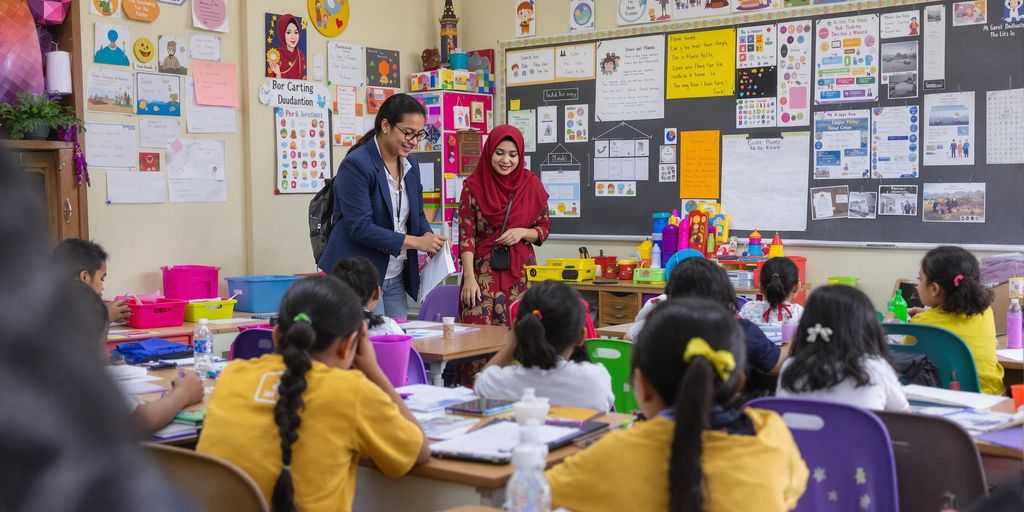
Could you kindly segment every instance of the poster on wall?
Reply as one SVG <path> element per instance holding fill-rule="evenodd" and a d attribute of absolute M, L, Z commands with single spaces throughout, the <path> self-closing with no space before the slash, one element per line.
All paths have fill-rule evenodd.
<path fill-rule="evenodd" d="M 555 77 L 555 56 L 554 49 L 550 47 L 520 51 L 510 51 L 506 53 L 506 82 L 509 87 L 553 82 Z"/>
<path fill-rule="evenodd" d="M 193 24 L 196 28 L 210 31 L 223 32 L 228 32 L 228 17 L 226 0 L 192 0 L 191 5 Z"/>
<path fill-rule="evenodd" d="M 771 127 L 776 125 L 776 115 L 777 104 L 776 95 L 777 83 L 776 66 L 763 66 L 753 68 L 737 69 L 736 89 L 737 99 L 736 128 L 752 127 Z"/>
<path fill-rule="evenodd" d="M 971 0 L 973 1 L 955 2 L 952 7 L 953 15 L 952 26 L 961 26 L 985 24 L 987 21 L 987 0 Z M 1013 1 L 1007 0 L 1005 5 L 1012 5 Z M 1018 5 L 1021 3 L 1017 0 Z"/>
<path fill-rule="evenodd" d="M 158 67 L 160 73 L 183 75 L 187 75 L 188 63 L 188 53 L 186 41 L 184 37 L 168 35 L 161 35 L 158 39 Z"/>
<path fill-rule="evenodd" d="M 123 6 L 124 13 L 127 18 L 138 21 L 147 22 L 154 22 L 159 16 L 160 12 L 160 8 L 156 0 L 125 0 Z"/>
<path fill-rule="evenodd" d="M 91 14 L 109 18 L 122 18 L 121 11 L 120 0 L 87 0 L 89 4 L 89 10 Z"/>
<path fill-rule="evenodd" d="M 918 185 L 879 185 L 878 211 L 877 214 L 884 216 L 916 216 L 918 213 Z"/>
<path fill-rule="evenodd" d="M 870 157 L 869 147 L 870 137 L 870 110 L 863 110 L 815 112 L 814 117 L 814 179 L 848 179 L 869 177 Z"/>
<path fill-rule="evenodd" d="M 581 188 L 580 171 L 545 171 L 541 172 L 541 182 L 548 194 L 548 213 L 551 218 L 579 218 L 581 213 Z"/>
<path fill-rule="evenodd" d="M 816 25 L 818 45 L 815 60 L 816 75 L 815 104 L 820 105 L 855 102 L 869 102 L 878 100 L 878 16 L 873 14 L 819 20 Z"/>
<path fill-rule="evenodd" d="M 217 35 L 192 32 L 189 36 L 189 58 L 210 61 L 221 61 L 221 37 Z"/>
<path fill-rule="evenodd" d="M 84 149 L 88 157 L 88 164 L 95 169 L 100 168 L 116 168 L 120 169 L 133 168 L 137 166 L 137 127 L 133 124 L 124 124 L 88 122 L 84 124 L 88 135 Z"/>
<path fill-rule="evenodd" d="M 736 68 L 750 68 L 768 66 L 775 66 L 777 61 L 776 26 L 771 24 L 751 27 L 741 27 L 737 29 L 737 40 L 736 49 L 737 53 Z"/>
<path fill-rule="evenodd" d="M 95 42 L 94 63 L 121 66 L 130 66 L 127 47 L 130 36 L 128 28 L 124 26 L 104 23 L 95 23 Z"/>
<path fill-rule="evenodd" d="M 994 91 L 987 91 L 986 96 L 987 111 L 986 120 L 986 163 L 991 164 L 1024 164 L 1024 89 L 1017 89 Z"/>
<path fill-rule="evenodd" d="M 674 4 L 673 19 L 679 20 L 724 15 L 728 15 L 730 11 L 730 0 L 675 0 Z M 732 0 L 734 2 L 739 0 Z"/>
<path fill-rule="evenodd" d="M 595 76 L 595 47 L 593 43 L 561 46 L 555 48 L 556 61 L 555 66 L 555 81 L 567 81 L 592 80 Z"/>
<path fill-rule="evenodd" d="M 331 145 L 329 140 L 327 110 L 286 107 L 276 107 L 274 111 L 275 115 L 275 148 L 277 156 L 277 192 L 282 193 L 316 193 L 324 184 L 324 180 L 331 177 Z"/>
<path fill-rule="evenodd" d="M 350 2 L 345 0 L 307 0 L 307 11 L 310 19 L 312 19 L 314 27 L 319 33 L 328 38 L 338 37 L 348 28 L 350 17 Z"/>
<path fill-rule="evenodd" d="M 536 111 L 532 109 L 525 110 L 511 111 L 507 112 L 507 123 L 517 128 L 523 134 L 524 140 L 524 151 L 529 154 L 537 150 L 536 145 L 537 141 L 536 132 Z"/>
<path fill-rule="evenodd" d="M 889 99 L 904 99 L 917 97 L 918 50 L 918 44 L 916 40 L 901 42 L 881 44 L 881 84 L 889 84 L 888 95 Z"/>
<path fill-rule="evenodd" d="M 882 39 L 913 37 L 920 35 L 921 19 L 921 13 L 918 9 L 898 12 L 882 14 L 880 24 L 880 35 Z"/>
<path fill-rule="evenodd" d="M 908 106 L 894 106 L 872 109 L 872 179 L 918 178 L 919 167 L 920 129 L 919 108 L 916 104 Z"/>
<path fill-rule="evenodd" d="M 181 117 L 180 90 L 180 78 L 175 75 L 166 75 L 140 72 L 136 74 L 137 87 L 136 92 L 136 113 L 140 115 L 168 116 Z"/>
<path fill-rule="evenodd" d="M 589 139 L 589 104 L 581 104 L 577 105 L 565 105 L 563 115 L 564 123 L 564 139 L 566 143 L 577 142 L 587 142 Z"/>
<path fill-rule="evenodd" d="M 810 122 L 810 98 L 812 83 L 812 65 L 811 50 L 813 41 L 812 26 L 809 20 L 781 22 L 778 26 L 779 36 L 777 66 L 777 78 L 778 82 L 777 93 L 777 125 L 781 127 L 792 126 L 807 126 Z"/>
<path fill-rule="evenodd" d="M 853 219 L 875 219 L 877 214 L 877 192 L 851 192 L 849 202 L 849 214 L 848 218 Z"/>
<path fill-rule="evenodd" d="M 537 143 L 557 143 L 559 130 L 557 126 L 557 106 L 543 106 L 537 108 Z"/>
<path fill-rule="evenodd" d="M 810 189 L 811 201 L 811 216 L 812 220 L 818 220 L 848 218 L 849 214 L 849 188 L 846 184 L 841 186 L 823 187 Z"/>
<path fill-rule="evenodd" d="M 513 4 L 515 8 L 514 12 L 515 16 L 515 33 L 516 37 L 530 37 L 535 35 L 536 29 L 536 15 L 535 0 L 515 0 Z"/>
<path fill-rule="evenodd" d="M 399 51 L 395 50 L 380 49 L 367 47 L 365 50 L 365 59 L 366 69 L 365 74 L 368 86 L 399 88 L 401 79 L 400 68 L 400 56 Z"/>
<path fill-rule="evenodd" d="M 783 7 L 783 0 L 732 0 L 732 4 L 733 12 L 742 13 L 748 13 L 754 11 L 761 11 L 773 9 L 778 9 Z"/>
<path fill-rule="evenodd" d="M 112 69 L 97 68 L 88 70 L 87 79 L 87 98 L 86 107 L 88 111 L 112 113 L 129 115 L 134 113 L 134 82 L 130 71 L 123 71 Z"/>
<path fill-rule="evenodd" d="M 576 32 L 592 31 L 595 27 L 595 7 L 594 0 L 570 0 L 569 5 L 569 32 Z"/>
<path fill-rule="evenodd" d="M 397 91 L 397 89 L 374 87 L 366 87 L 366 103 L 367 113 L 375 116 L 386 99 L 394 95 Z"/>
<path fill-rule="evenodd" d="M 975 131 L 974 122 L 975 116 L 974 91 L 968 92 L 932 94 L 925 95 L 924 108 L 924 146 L 925 150 L 924 165 L 973 165 L 975 160 L 974 135 Z"/>
<path fill-rule="evenodd" d="M 302 80 L 307 79 L 306 34 L 306 23 L 304 19 L 290 14 L 281 15 L 265 13 L 265 51 L 266 65 L 265 76 L 272 78 L 280 78 Z"/>
<path fill-rule="evenodd" d="M 727 96 L 732 96 L 735 91 L 735 79 L 733 59 L 736 37 L 734 28 L 706 31 L 668 34 L 667 69 L 667 92 L 666 99 L 676 99 Z"/>
<path fill-rule="evenodd" d="M 664 119 L 665 92 L 664 67 L 665 39 L 662 35 L 600 41 L 597 48 L 598 71 L 596 84 L 595 121 L 599 122 L 629 120 Z"/>
<path fill-rule="evenodd" d="M 923 55 L 922 60 L 922 80 L 924 90 L 928 91 L 945 89 L 945 61 L 946 57 L 945 46 L 945 34 L 946 28 L 944 3 L 925 6 L 924 13 Z"/>
<path fill-rule="evenodd" d="M 924 222 L 981 223 L 985 223 L 986 203 L 986 183 L 924 183 L 922 193 L 922 216 Z"/>
<path fill-rule="evenodd" d="M 327 71 L 328 85 L 344 85 L 358 87 L 364 86 L 366 77 L 364 61 L 365 56 L 363 47 L 355 44 L 333 41 L 328 41 L 327 46 Z"/>

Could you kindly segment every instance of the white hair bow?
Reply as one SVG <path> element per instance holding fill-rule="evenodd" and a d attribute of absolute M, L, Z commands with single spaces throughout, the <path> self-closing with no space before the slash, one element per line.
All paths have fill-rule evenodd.
<path fill-rule="evenodd" d="M 833 332 L 831 328 L 824 327 L 819 323 L 814 326 L 807 329 L 807 342 L 812 343 L 816 342 L 819 336 L 821 337 L 824 342 L 829 342 Z"/>

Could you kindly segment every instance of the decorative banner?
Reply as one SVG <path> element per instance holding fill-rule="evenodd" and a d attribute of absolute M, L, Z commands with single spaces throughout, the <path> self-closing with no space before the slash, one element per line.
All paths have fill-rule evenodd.
<path fill-rule="evenodd" d="M 120 5 L 120 0 L 89 0 L 90 12 L 92 14 L 110 18 L 121 18 Z"/>
<path fill-rule="evenodd" d="M 180 80 L 179 76 L 147 73 L 136 73 L 137 87 L 137 108 L 136 113 L 140 115 L 168 116 L 181 117 L 180 92 Z"/>
<path fill-rule="evenodd" d="M 879 24 L 877 15 L 866 15 L 824 19 L 817 22 L 817 39 L 815 104 L 819 105 L 843 103 L 876 101 L 878 97 L 878 36 Z"/>
<path fill-rule="evenodd" d="M 126 17 L 133 20 L 148 22 L 153 22 L 160 16 L 160 8 L 156 0 L 124 0 L 124 4 L 123 8 Z"/>
<path fill-rule="evenodd" d="M 158 56 L 159 60 L 158 65 L 160 73 L 186 75 L 188 66 L 188 53 L 184 37 L 163 35 L 158 38 Z"/>
<path fill-rule="evenodd" d="M 869 153 L 870 123 L 869 110 L 853 110 L 851 111 L 835 111 L 815 112 L 814 117 L 814 179 L 848 179 L 869 177 L 870 158 Z"/>
<path fill-rule="evenodd" d="M 365 60 L 366 64 L 366 71 L 367 85 L 379 87 L 399 87 L 401 78 L 400 69 L 400 56 L 399 51 L 395 50 L 380 49 L 367 47 Z"/>
<path fill-rule="evenodd" d="M 149 38 L 141 37 L 135 40 L 133 47 L 133 51 L 136 61 L 135 68 L 150 71 L 157 71 L 157 67 L 151 64 L 157 52 L 156 46 Z"/>
<path fill-rule="evenodd" d="M 300 81 L 274 79 L 268 83 L 260 86 L 258 92 L 258 98 L 261 104 L 274 107 L 282 106 L 327 109 L 329 95 L 326 88 L 320 84 Z"/>
<path fill-rule="evenodd" d="M 778 60 L 778 106 L 777 125 L 781 127 L 792 126 L 807 126 L 810 122 L 810 98 L 812 83 L 812 62 L 811 51 L 813 43 L 812 25 L 809 20 L 781 22 L 778 26 L 779 37 Z"/>
<path fill-rule="evenodd" d="M 94 63 L 122 66 L 130 66 L 130 61 L 128 55 L 127 42 L 130 38 L 129 29 L 123 26 L 101 23 L 95 23 L 95 44 Z"/>
<path fill-rule="evenodd" d="M 305 80 L 307 76 L 306 41 L 306 23 L 304 19 L 288 14 L 281 15 L 266 13 L 265 18 L 266 51 L 265 56 L 267 65 L 265 76 L 272 78 L 279 78 L 301 80 Z"/>
<path fill-rule="evenodd" d="M 571 0 L 569 3 L 570 21 L 569 28 L 570 32 L 575 32 L 592 31 L 595 27 L 595 9 L 594 0 Z"/>
<path fill-rule="evenodd" d="M 101 68 L 90 68 L 87 75 L 87 110 L 93 112 L 104 112 L 130 115 L 134 113 L 134 83 L 130 71 L 124 71 Z"/>
<path fill-rule="evenodd" d="M 535 0 L 514 0 L 515 10 L 516 29 L 515 31 L 516 37 L 529 37 L 535 35 L 536 27 Z"/>
<path fill-rule="evenodd" d="M 329 141 L 327 111 L 322 109 L 308 109 L 284 107 L 276 107 L 275 112 L 274 125 L 276 136 L 277 171 L 275 179 L 278 193 L 315 193 L 323 187 L 324 180 L 330 177 L 331 146 Z"/>
<path fill-rule="evenodd" d="M 321 34 L 329 38 L 333 38 L 342 34 L 348 28 L 350 17 L 350 2 L 345 0 L 307 0 L 307 8 L 309 16 L 314 22 L 314 28 Z"/>
<path fill-rule="evenodd" d="M 666 75 L 667 85 L 666 99 L 676 99 L 727 96 L 735 94 L 735 76 L 733 70 L 733 57 L 735 50 L 736 37 L 734 29 L 721 29 L 710 31 L 677 33 L 668 35 L 668 54 Z"/>
<path fill-rule="evenodd" d="M 225 0 L 192 0 L 192 9 L 193 25 L 197 28 L 211 31 L 222 32 L 228 32 L 228 21 L 227 8 Z"/>

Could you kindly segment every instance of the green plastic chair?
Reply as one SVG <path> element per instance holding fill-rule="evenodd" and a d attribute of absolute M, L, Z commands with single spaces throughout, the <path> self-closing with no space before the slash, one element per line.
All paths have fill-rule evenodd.
<path fill-rule="evenodd" d="M 631 378 L 631 368 L 632 346 L 630 342 L 619 339 L 603 338 L 593 338 L 585 341 L 587 351 L 591 361 L 604 365 L 610 374 L 615 402 L 615 410 L 620 413 L 630 413 L 638 408 L 633 392 Z"/>
<path fill-rule="evenodd" d="M 895 323 L 883 323 L 882 325 L 887 335 L 913 336 L 917 342 L 910 344 L 889 344 L 891 351 L 924 354 L 938 370 L 942 388 L 949 389 L 954 375 L 959 383 L 961 391 L 980 392 L 978 376 L 972 355 L 964 342 L 955 334 L 945 329 L 928 325 Z"/>

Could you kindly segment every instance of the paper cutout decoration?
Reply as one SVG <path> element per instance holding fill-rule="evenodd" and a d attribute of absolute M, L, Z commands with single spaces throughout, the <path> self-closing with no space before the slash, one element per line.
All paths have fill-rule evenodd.
<path fill-rule="evenodd" d="M 160 154 L 156 152 L 139 152 L 139 172 L 160 172 Z"/>
<path fill-rule="evenodd" d="M 314 27 L 318 32 L 326 37 L 333 38 L 342 34 L 347 28 L 349 24 L 350 14 L 349 0 L 307 0 L 309 18 L 313 21 Z"/>
<path fill-rule="evenodd" d="M 188 57 L 187 44 L 184 37 L 162 35 L 158 38 L 158 61 L 159 72 L 171 74 L 186 75 L 188 66 Z"/>
<path fill-rule="evenodd" d="M 119 0 L 90 0 L 90 13 L 110 18 L 119 18 L 121 17 Z"/>
<path fill-rule="evenodd" d="M 306 38 L 306 23 L 304 19 L 290 14 L 281 15 L 265 13 L 266 66 L 266 77 L 305 80 L 307 77 Z"/>
<path fill-rule="evenodd" d="M 222 32 L 227 32 L 228 28 L 228 24 L 227 9 L 225 0 L 192 0 L 192 5 L 193 25 L 198 28 L 211 31 Z"/>
<path fill-rule="evenodd" d="M 31 12 L 37 25 L 58 25 L 62 24 L 72 5 L 72 0 L 29 0 L 28 5 Z"/>
<path fill-rule="evenodd" d="M 96 23 L 95 28 L 95 47 L 94 62 L 100 64 L 105 64 L 123 66 L 129 66 L 130 62 L 127 50 L 127 42 L 130 38 L 128 28 L 123 26 L 101 23 Z"/>
<path fill-rule="evenodd" d="M 44 83 L 42 57 L 32 15 L 26 3 L 20 0 L 0 0 L 0 18 L 3 28 L 0 32 L 0 102 L 14 102 L 17 92 L 24 91 L 40 95 L 44 90 Z"/>
<path fill-rule="evenodd" d="M 400 84 L 399 51 L 393 50 L 381 49 L 366 47 L 366 72 L 367 86 L 386 87 L 398 87 Z"/>
<path fill-rule="evenodd" d="M 156 0 L 124 0 L 123 9 L 126 17 L 133 20 L 147 22 L 154 22 L 159 16 L 160 12 L 160 8 Z"/>
<path fill-rule="evenodd" d="M 535 35 L 536 27 L 535 0 L 522 0 L 515 2 L 516 37 L 529 37 Z"/>
<path fill-rule="evenodd" d="M 133 52 L 137 62 L 140 63 L 148 63 L 152 61 L 156 52 L 156 47 L 150 39 L 142 37 L 135 40 L 133 47 Z"/>

